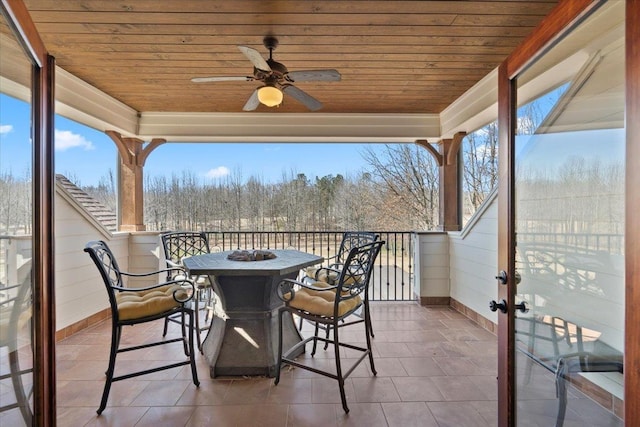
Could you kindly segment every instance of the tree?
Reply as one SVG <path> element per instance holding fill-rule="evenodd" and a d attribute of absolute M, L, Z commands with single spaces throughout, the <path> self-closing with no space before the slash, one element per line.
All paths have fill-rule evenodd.
<path fill-rule="evenodd" d="M 463 190 L 465 202 L 464 214 L 469 215 L 476 211 L 483 202 L 487 195 L 494 189 L 497 184 L 498 170 L 498 130 L 497 121 L 489 124 L 477 131 L 469 134 L 464 138 L 462 150 L 463 162 Z"/>
<path fill-rule="evenodd" d="M 364 152 L 363 157 L 370 166 L 370 174 L 378 180 L 381 190 L 385 192 L 385 203 L 380 207 L 384 210 L 386 221 L 398 224 L 410 224 L 412 228 L 424 230 L 431 230 L 436 228 L 438 221 L 439 191 L 439 172 L 437 164 L 430 154 L 420 147 L 406 144 L 386 145 L 384 153 L 380 156 L 373 150 L 367 147 Z"/>

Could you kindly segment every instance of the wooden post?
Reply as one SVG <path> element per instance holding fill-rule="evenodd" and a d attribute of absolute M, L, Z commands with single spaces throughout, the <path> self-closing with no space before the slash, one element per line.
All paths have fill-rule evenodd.
<path fill-rule="evenodd" d="M 462 224 L 461 218 L 462 194 L 460 187 L 460 172 L 458 152 L 461 145 L 462 140 L 466 134 L 465 132 L 459 132 L 454 135 L 453 139 L 444 139 L 439 142 L 439 151 L 430 143 L 426 140 L 415 140 L 416 144 L 428 150 L 438 163 L 439 167 L 439 226 L 442 231 L 457 231 L 461 230 Z"/>
<path fill-rule="evenodd" d="M 119 217 L 120 223 L 118 227 L 119 231 L 142 231 L 146 229 L 144 222 L 143 181 L 143 170 L 146 159 L 152 150 L 167 140 L 154 138 L 148 145 L 144 146 L 144 141 L 138 138 L 124 137 L 117 132 L 109 130 L 105 132 L 115 143 L 120 156 L 118 189 L 120 205 L 119 204 L 120 213 Z"/>

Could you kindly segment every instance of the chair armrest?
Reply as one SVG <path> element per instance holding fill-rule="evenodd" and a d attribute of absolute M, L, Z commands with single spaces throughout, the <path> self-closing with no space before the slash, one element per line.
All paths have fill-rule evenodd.
<path fill-rule="evenodd" d="M 169 285 L 179 285 L 181 289 L 176 289 L 173 293 L 174 300 L 180 303 L 185 303 L 191 300 L 195 294 L 195 283 L 189 278 L 184 278 L 171 280 L 159 283 L 151 286 L 135 288 L 128 287 L 112 286 L 112 288 L 121 292 L 134 292 L 149 291 Z M 178 293 L 186 295 L 186 298 L 179 298 Z M 186 288 L 192 288 L 190 289 L 184 289 Z"/>
<path fill-rule="evenodd" d="M 321 287 L 315 286 L 311 283 L 304 282 L 293 279 L 284 279 L 278 284 L 277 291 L 277 296 L 284 302 L 290 301 L 294 298 L 296 287 L 299 287 L 321 292 L 326 291 L 333 291 L 338 288 L 338 285 L 332 285 L 325 287 Z"/>
<path fill-rule="evenodd" d="M 172 272 L 172 271 L 179 272 L 185 275 L 187 274 L 185 269 L 181 266 L 177 266 L 177 267 L 168 268 L 155 271 L 148 272 L 142 273 L 134 273 L 121 271 L 120 274 L 131 277 L 145 277 L 158 274 Z"/>

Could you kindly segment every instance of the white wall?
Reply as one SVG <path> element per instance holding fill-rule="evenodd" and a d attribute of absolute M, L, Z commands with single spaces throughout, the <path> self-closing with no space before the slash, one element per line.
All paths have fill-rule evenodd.
<path fill-rule="evenodd" d="M 87 254 L 83 252 L 84 247 L 87 242 L 93 240 L 105 240 L 116 256 L 121 269 L 128 269 L 128 233 L 118 233 L 112 236 L 98 227 L 76 209 L 70 201 L 57 192 L 55 196 L 55 267 L 56 329 L 60 330 L 110 307 L 103 282 L 96 267 Z"/>
<path fill-rule="evenodd" d="M 416 259 L 414 263 L 416 270 L 414 280 L 414 293 L 422 297 L 450 297 L 449 262 L 449 244 L 447 234 L 443 232 L 417 232 L 415 236 L 415 253 Z"/>
<path fill-rule="evenodd" d="M 497 248 L 498 244 L 497 235 L 497 198 L 494 193 L 489 201 L 471 220 L 463 232 L 449 232 L 450 296 L 492 322 L 497 322 L 497 314 L 490 311 L 488 307 L 489 301 L 497 298 L 498 291 L 496 278 L 497 272 Z"/>
<path fill-rule="evenodd" d="M 159 234 L 155 232 L 140 232 L 134 233 L 124 232 L 110 233 L 94 220 L 59 187 L 55 196 L 55 255 L 56 329 L 60 330 L 85 319 L 109 307 L 108 297 L 100 274 L 90 257 L 83 250 L 86 243 L 92 240 L 104 240 L 115 255 L 121 270 L 136 273 L 155 271 L 165 267 L 161 252 Z M 125 281 L 125 286 L 142 287 L 165 280 L 164 274 Z"/>
<path fill-rule="evenodd" d="M 129 258 L 130 272 L 135 273 L 142 273 L 160 270 L 166 268 L 163 251 L 161 247 L 160 237 L 158 232 L 137 232 L 130 235 L 128 253 Z M 144 278 L 130 279 L 127 285 L 133 287 L 141 287 L 151 285 L 166 280 L 166 275 L 157 275 Z"/>

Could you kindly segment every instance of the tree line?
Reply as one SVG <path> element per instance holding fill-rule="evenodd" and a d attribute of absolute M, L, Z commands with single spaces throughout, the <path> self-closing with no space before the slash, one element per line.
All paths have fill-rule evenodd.
<path fill-rule="evenodd" d="M 175 172 L 168 176 L 146 176 L 144 182 L 144 220 L 148 230 L 207 230 L 218 231 L 241 230 L 270 231 L 353 230 L 433 230 L 438 228 L 439 192 L 439 167 L 430 154 L 420 146 L 408 144 L 390 144 L 377 151 L 365 147 L 362 155 L 368 167 L 347 177 L 341 174 L 319 177 L 309 177 L 300 172 L 283 173 L 278 182 L 272 183 L 255 176 L 244 177 L 238 170 L 216 181 L 207 180 L 190 171 Z M 472 210 L 477 208 L 496 182 L 497 149 L 484 150 L 485 141 L 476 137 L 465 142 L 465 165 L 465 198 L 471 200 Z M 0 232 L 9 233 L 21 228 L 23 232 L 31 232 L 29 228 L 31 213 L 29 176 L 21 179 L 10 174 L 2 174 L 0 178 L 0 194 L 5 201 L 15 201 L 0 204 Z M 66 177 L 115 212 L 117 200 L 117 184 L 113 171 L 109 170 L 96 185 L 83 186 L 78 178 L 72 175 Z M 481 157 L 474 153 L 484 153 Z"/>

